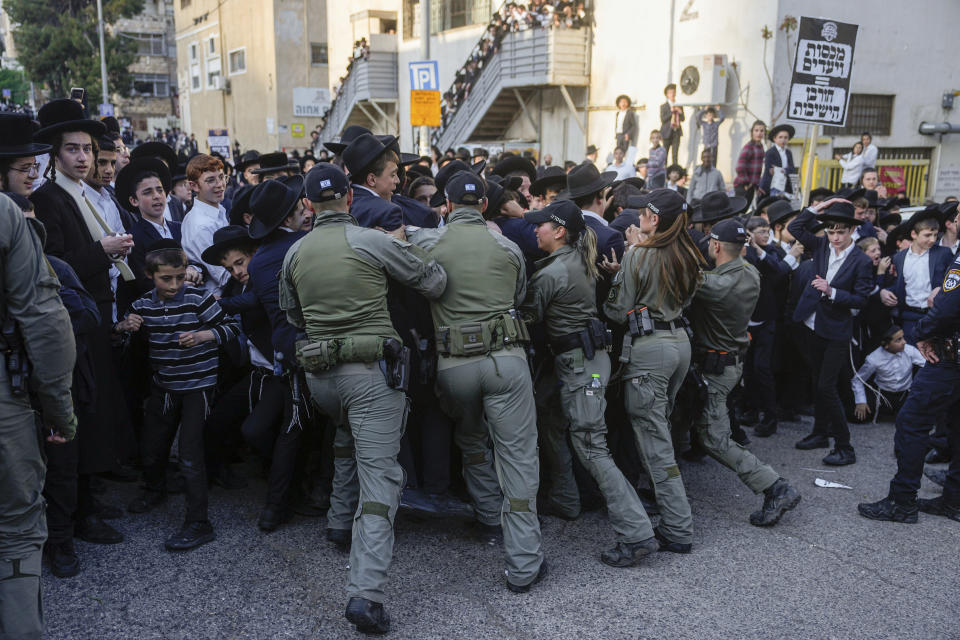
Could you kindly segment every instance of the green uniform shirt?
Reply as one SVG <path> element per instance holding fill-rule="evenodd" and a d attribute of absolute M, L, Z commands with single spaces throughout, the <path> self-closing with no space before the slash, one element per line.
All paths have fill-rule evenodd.
<path fill-rule="evenodd" d="M 285 257 L 280 280 L 280 303 L 292 325 L 305 330 L 311 342 L 348 337 L 399 337 L 391 322 L 387 306 L 387 276 L 422 293 L 426 298 L 435 299 L 443 293 L 447 280 L 444 269 L 422 251 L 381 231 L 359 227 L 349 213 L 336 211 L 318 212 L 313 230 L 293 245 Z"/>
<path fill-rule="evenodd" d="M 710 349 L 732 353 L 745 354 L 749 346 L 748 325 L 760 294 L 760 274 L 755 268 L 738 257 L 704 274 L 704 282 L 695 295 L 688 314 L 694 334 L 693 345 L 696 350 Z"/>
<path fill-rule="evenodd" d="M 545 319 L 548 337 L 556 338 L 583 330 L 591 319 L 597 316 L 596 301 L 596 280 L 590 277 L 577 250 L 569 245 L 565 245 L 536 263 L 537 269 L 529 282 L 526 297 L 520 308 L 524 321 L 531 325 Z"/>
<path fill-rule="evenodd" d="M 632 247 L 625 253 L 620 270 L 616 275 L 604 308 L 605 315 L 616 323 L 626 323 L 628 312 L 635 308 L 647 306 L 652 319 L 668 322 L 678 319 L 689 301 L 676 300 L 667 290 L 662 290 L 662 301 L 658 274 L 653 266 L 652 258 L 659 249 L 640 247 Z"/>

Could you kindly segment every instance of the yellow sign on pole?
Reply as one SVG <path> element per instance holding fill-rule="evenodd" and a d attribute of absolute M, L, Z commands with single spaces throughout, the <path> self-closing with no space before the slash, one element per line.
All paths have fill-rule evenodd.
<path fill-rule="evenodd" d="M 305 127 L 303 123 L 291 123 L 291 136 L 294 137 L 301 138 L 305 136 Z"/>
<path fill-rule="evenodd" d="M 410 102 L 411 126 L 427 126 L 438 127 L 442 125 L 441 110 L 441 91 L 417 90 L 412 90 Z"/>

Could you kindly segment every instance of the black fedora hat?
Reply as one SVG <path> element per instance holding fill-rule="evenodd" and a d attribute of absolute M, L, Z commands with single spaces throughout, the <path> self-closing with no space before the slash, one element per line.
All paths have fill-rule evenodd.
<path fill-rule="evenodd" d="M 168 145 L 162 142 L 156 141 L 151 141 L 140 144 L 130 152 L 130 159 L 153 157 L 164 161 L 170 170 L 175 170 L 178 164 L 176 152 Z"/>
<path fill-rule="evenodd" d="M 909 224 L 909 219 L 897 225 L 898 226 L 888 232 L 885 245 L 885 253 L 888 255 L 892 255 L 898 252 L 897 244 L 899 240 L 912 238 L 910 232 L 912 228 Z"/>
<path fill-rule="evenodd" d="M 531 160 L 520 156 L 512 155 L 499 161 L 494 167 L 493 174 L 505 177 L 511 173 L 516 172 L 521 172 L 527 175 L 531 183 L 537 179 L 536 168 Z"/>
<path fill-rule="evenodd" d="M 80 131 L 88 133 L 94 138 L 101 136 L 107 131 L 105 125 L 101 122 L 84 117 L 83 108 L 78 102 L 70 99 L 57 99 L 44 104 L 39 110 L 37 115 L 40 123 L 40 128 L 34 135 L 34 139 L 41 142 L 49 142 L 55 135 L 65 132 Z"/>
<path fill-rule="evenodd" d="M 112 116 L 105 116 L 101 118 L 101 122 L 105 125 L 107 133 L 120 133 L 121 130 L 119 122 L 116 117 Z"/>
<path fill-rule="evenodd" d="M 885 227 L 891 224 L 898 225 L 903 222 L 902 217 L 899 213 L 895 213 L 888 211 L 884 211 L 878 214 L 878 223 L 880 227 Z"/>
<path fill-rule="evenodd" d="M 243 218 L 243 214 L 250 214 L 250 197 L 257 185 L 245 184 L 235 191 L 231 203 L 231 207 L 228 214 L 230 225 L 238 225 L 246 228 L 246 224 Z"/>
<path fill-rule="evenodd" d="M 237 173 L 242 173 L 252 164 L 260 163 L 260 153 L 256 150 L 251 149 L 243 153 L 236 167 Z"/>
<path fill-rule="evenodd" d="M 857 188 L 850 188 L 842 189 L 837 192 L 836 196 L 852 202 L 854 200 L 865 197 L 867 190 L 862 187 Z"/>
<path fill-rule="evenodd" d="M 949 201 L 941 204 L 938 207 L 944 221 L 952 219 L 956 217 L 958 212 L 958 205 L 960 205 L 957 201 Z"/>
<path fill-rule="evenodd" d="M 33 142 L 33 128 L 31 119 L 27 115 L 12 113 L 1 113 L 0 118 L 0 158 L 12 158 L 36 156 L 47 152 L 51 149 L 51 145 L 42 143 Z"/>
<path fill-rule="evenodd" d="M 772 203 L 766 210 L 768 221 L 771 227 L 785 219 L 800 212 L 796 210 L 790 200 L 780 199 Z"/>
<path fill-rule="evenodd" d="M 817 215 L 818 220 L 823 223 L 838 222 L 856 226 L 861 225 L 864 221 L 854 217 L 855 208 L 853 204 L 847 201 L 836 201 L 823 211 Z"/>
<path fill-rule="evenodd" d="M 787 132 L 790 138 L 793 138 L 795 135 L 795 129 L 792 125 L 786 124 L 780 124 L 770 129 L 768 133 L 768 139 L 773 141 L 777 134 L 783 131 Z"/>
<path fill-rule="evenodd" d="M 245 226 L 232 224 L 216 230 L 213 235 L 213 244 L 204 250 L 201 254 L 201 258 L 206 264 L 218 265 L 226 252 L 233 249 L 253 249 L 258 242 L 251 238 Z"/>
<path fill-rule="evenodd" d="M 595 193 L 612 184 L 618 174 L 614 171 L 600 173 L 596 166 L 591 162 L 585 162 L 574 168 L 567 175 L 567 188 L 558 195 L 558 199 L 574 199 Z"/>
<path fill-rule="evenodd" d="M 707 223 L 714 222 L 735 216 L 744 210 L 748 205 L 746 199 L 738 196 L 730 197 L 723 191 L 718 190 L 707 193 L 702 198 L 696 211 L 691 218 L 691 222 Z"/>
<path fill-rule="evenodd" d="M 488 203 L 485 212 L 485 216 L 489 218 L 493 218 L 500 215 L 500 209 L 504 202 L 505 196 L 508 190 L 514 191 L 520 187 L 522 183 L 522 178 L 515 176 L 508 178 L 503 178 L 499 176 L 495 176 L 488 179 L 487 184 L 487 199 Z"/>
<path fill-rule="evenodd" d="M 637 176 L 631 176 L 626 178 L 618 180 L 615 180 L 612 184 L 615 188 L 622 184 L 628 184 L 632 186 L 642 190 L 648 188 L 645 180 Z"/>
<path fill-rule="evenodd" d="M 160 159 L 153 157 L 142 157 L 138 158 L 131 158 L 130 162 L 115 176 L 115 195 L 118 202 L 126 209 L 132 212 L 137 212 L 136 208 L 130 203 L 129 199 L 135 192 L 137 178 L 147 172 L 155 173 L 159 178 L 165 192 L 169 193 L 172 187 L 172 178 L 167 166 Z"/>
<path fill-rule="evenodd" d="M 808 204 L 812 204 L 814 200 L 821 201 L 829 198 L 834 195 L 833 191 L 827 188 L 823 187 L 819 187 L 812 190 L 809 195 Z"/>
<path fill-rule="evenodd" d="M 177 164 L 176 168 L 171 171 L 172 175 L 172 184 L 174 185 L 179 182 L 187 179 L 186 170 L 186 163 Z"/>
<path fill-rule="evenodd" d="M 258 240 L 265 237 L 282 224 L 283 220 L 290 214 L 300 199 L 303 191 L 303 179 L 301 175 L 294 176 L 288 181 L 269 180 L 256 186 L 250 195 L 250 212 L 253 216 L 249 229 L 249 234 L 251 238 Z"/>
<path fill-rule="evenodd" d="M 359 125 L 350 125 L 342 133 L 338 142 L 325 142 L 323 147 L 338 155 L 342 154 L 349 144 L 358 137 L 364 134 L 371 134 L 372 132 L 368 129 Z"/>
<path fill-rule="evenodd" d="M 758 214 L 766 208 L 775 203 L 782 200 L 788 199 L 781 195 L 771 195 L 763 198 L 758 201 L 756 205 L 755 210 Z"/>
<path fill-rule="evenodd" d="M 532 182 L 529 188 L 530 194 L 536 196 L 543 196 L 548 188 L 561 190 L 566 187 L 567 179 L 567 175 L 562 167 L 552 166 L 545 168 L 540 176 L 536 180 Z"/>
<path fill-rule="evenodd" d="M 259 156 L 260 167 L 251 171 L 252 174 L 260 175 L 294 170 L 299 171 L 299 162 L 295 161 L 289 161 L 287 155 L 282 151 L 279 151 L 271 153 L 265 154 Z"/>
<path fill-rule="evenodd" d="M 341 155 L 344 163 L 350 174 L 356 175 L 362 172 L 368 167 L 375 162 L 378 157 L 388 151 L 395 138 L 390 136 L 383 140 L 369 133 L 365 133 L 353 139 Z"/>

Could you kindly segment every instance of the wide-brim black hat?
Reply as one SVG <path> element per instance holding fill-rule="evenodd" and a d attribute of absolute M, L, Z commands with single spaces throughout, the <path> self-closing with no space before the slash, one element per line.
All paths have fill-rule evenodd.
<path fill-rule="evenodd" d="M 180 162 L 172 172 L 172 182 L 174 185 L 179 182 L 187 179 L 186 170 L 186 164 Z"/>
<path fill-rule="evenodd" d="M 228 213 L 228 218 L 231 225 L 238 225 L 246 228 L 246 224 L 243 218 L 243 214 L 250 214 L 250 198 L 257 185 L 246 184 L 235 190 L 231 203 L 231 207 Z"/>
<path fill-rule="evenodd" d="M 546 168 L 538 178 L 532 182 L 529 188 L 530 194 L 536 196 L 543 196 L 548 188 L 552 188 L 560 190 L 566 187 L 567 175 L 561 167 L 556 167 L 552 166 Z"/>
<path fill-rule="evenodd" d="M 231 225 L 216 230 L 213 235 L 213 244 L 204 250 L 201 254 L 202 262 L 213 265 L 218 265 L 224 254 L 233 249 L 250 249 L 256 245 L 256 241 L 249 236 L 247 228 L 242 225 Z"/>
<path fill-rule="evenodd" d="M 251 170 L 251 173 L 258 175 L 294 170 L 299 171 L 300 167 L 299 162 L 295 161 L 290 161 L 285 152 L 279 151 L 271 153 L 260 155 L 258 159 L 260 164 L 258 169 Z"/>
<path fill-rule="evenodd" d="M 879 215 L 878 219 L 878 223 L 881 227 L 885 227 L 890 224 L 899 225 L 903 222 L 901 214 L 897 213 L 891 213 L 887 212 Z"/>
<path fill-rule="evenodd" d="M 785 219 L 799 213 L 799 210 L 795 208 L 790 200 L 780 199 L 768 207 L 766 212 L 769 224 L 771 227 Z"/>
<path fill-rule="evenodd" d="M 260 153 L 255 150 L 248 150 L 241 155 L 240 161 L 236 164 L 236 169 L 238 173 L 243 173 L 247 167 L 253 164 L 259 163 L 260 159 Z"/>
<path fill-rule="evenodd" d="M 909 224 L 909 220 L 902 222 L 895 228 L 888 232 L 886 242 L 886 249 L 885 253 L 888 255 L 893 255 L 898 251 L 897 244 L 900 239 L 911 238 L 910 230 L 913 228 Z"/>
<path fill-rule="evenodd" d="M 116 117 L 112 116 L 105 116 L 101 118 L 101 122 L 103 123 L 106 128 L 107 133 L 120 133 L 121 131 L 119 122 Z"/>
<path fill-rule="evenodd" d="M 853 200 L 865 197 L 867 189 L 860 187 L 858 188 L 850 188 L 842 189 L 837 192 L 836 196 L 852 202 Z"/>
<path fill-rule="evenodd" d="M 845 201 L 840 201 L 832 203 L 829 208 L 821 212 L 817 215 L 817 219 L 823 223 L 836 222 L 843 223 L 855 226 L 860 226 L 864 221 L 856 218 L 854 215 L 855 208 L 852 203 Z"/>
<path fill-rule="evenodd" d="M 370 130 L 359 125 L 350 125 L 342 133 L 338 142 L 326 142 L 322 144 L 325 148 L 338 155 L 342 154 L 349 144 L 355 139 L 364 134 L 373 134 Z"/>
<path fill-rule="evenodd" d="M 745 210 L 748 205 L 747 199 L 738 196 L 730 197 L 723 191 L 714 191 L 704 195 L 690 220 L 692 222 L 709 223 L 718 221 L 735 216 Z"/>
<path fill-rule="evenodd" d="M 417 176 L 411 180 L 415 180 L 421 177 L 428 177 L 433 178 L 432 172 L 429 168 L 419 164 L 415 164 L 408 166 L 406 170 L 408 174 L 411 174 Z"/>
<path fill-rule="evenodd" d="M 760 212 L 765 208 L 779 201 L 788 199 L 780 195 L 770 195 L 761 199 L 757 202 L 755 210 L 758 212 Z"/>
<path fill-rule="evenodd" d="M 139 158 L 131 158 L 130 162 L 115 176 L 115 195 L 118 202 L 127 210 L 133 212 L 139 211 L 130 203 L 129 198 L 135 194 L 137 177 L 146 172 L 156 173 L 160 180 L 165 192 L 169 193 L 172 187 L 172 180 L 171 175 L 165 163 L 157 157 L 141 157 Z"/>
<path fill-rule="evenodd" d="M 84 117 L 83 108 L 78 102 L 70 99 L 57 99 L 47 103 L 40 108 L 37 115 L 40 123 L 40 128 L 34 135 L 34 140 L 45 143 L 49 142 L 55 135 L 65 132 L 81 131 L 88 133 L 95 138 L 103 135 L 106 131 L 106 127 L 102 122 L 89 119 Z"/>
<path fill-rule="evenodd" d="M 600 173 L 596 166 L 591 162 L 584 162 L 567 174 L 567 188 L 558 195 L 558 199 L 573 199 L 599 192 L 613 183 L 617 176 L 617 172 L 611 171 Z"/>
<path fill-rule="evenodd" d="M 515 172 L 524 172 L 529 178 L 531 183 L 537 179 L 536 168 L 531 160 L 523 157 L 514 155 L 503 159 L 494 166 L 493 174 L 505 177 L 509 174 Z"/>
<path fill-rule="evenodd" d="M 637 188 L 642 190 L 647 188 L 646 181 L 638 176 L 632 176 L 625 178 L 616 180 L 611 184 L 616 187 L 622 184 L 629 184 Z"/>
<path fill-rule="evenodd" d="M 176 152 L 168 145 L 162 142 L 156 141 L 141 143 L 129 153 L 131 160 L 138 158 L 148 158 L 146 157 L 158 158 L 165 162 L 169 170 L 175 170 L 178 163 Z"/>
<path fill-rule="evenodd" d="M 253 216 L 249 229 L 249 236 L 256 240 L 262 239 L 278 228 L 291 213 L 299 200 L 303 191 L 303 176 L 298 174 L 285 181 L 269 180 L 256 186 L 253 191 L 250 198 L 250 212 Z"/>
<path fill-rule="evenodd" d="M 795 135 L 795 129 L 792 125 L 786 124 L 781 124 L 772 128 L 768 133 L 768 140 L 773 141 L 775 137 L 779 132 L 784 131 L 788 133 L 790 138 L 793 138 Z"/>
<path fill-rule="evenodd" d="M 33 141 L 33 122 L 27 115 L 15 113 L 0 113 L 0 158 L 9 158 L 30 157 L 46 153 L 51 149 L 51 145 Z"/>
<path fill-rule="evenodd" d="M 356 175 L 361 173 L 376 161 L 378 157 L 385 153 L 396 140 L 395 136 L 388 136 L 382 139 L 369 133 L 365 133 L 354 139 L 341 154 L 344 164 L 350 174 Z"/>
<path fill-rule="evenodd" d="M 515 176 L 508 178 L 504 178 L 497 176 L 488 180 L 487 185 L 487 209 L 488 217 L 496 217 L 500 215 L 500 209 L 503 204 L 506 191 L 510 190 L 515 191 L 522 185 L 522 178 Z"/>

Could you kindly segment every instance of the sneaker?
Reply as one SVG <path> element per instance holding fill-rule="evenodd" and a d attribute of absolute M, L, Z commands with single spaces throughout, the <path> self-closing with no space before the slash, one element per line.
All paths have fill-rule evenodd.
<path fill-rule="evenodd" d="M 932 499 L 918 499 L 918 510 L 927 513 L 947 517 L 960 523 L 960 505 L 948 504 L 944 500 L 942 495 Z"/>
<path fill-rule="evenodd" d="M 857 508 L 860 515 L 870 519 L 884 521 L 913 524 L 918 523 L 918 507 L 916 502 L 911 505 L 902 505 L 895 502 L 890 496 L 873 503 L 860 503 Z"/>
<path fill-rule="evenodd" d="M 823 464 L 831 466 L 844 466 L 856 463 L 856 458 L 855 453 L 852 447 L 836 447 L 822 460 Z"/>
<path fill-rule="evenodd" d="M 512 583 L 508 580 L 506 580 L 506 585 L 509 590 L 514 593 L 525 593 L 529 592 L 532 586 L 542 581 L 548 573 L 548 566 L 545 558 L 541 561 L 541 565 L 534 579 L 529 583 L 525 585 L 517 585 Z"/>
<path fill-rule="evenodd" d="M 633 566 L 643 557 L 660 549 L 660 544 L 654 536 L 645 540 L 633 543 L 618 542 L 615 547 L 609 550 L 605 551 L 601 554 L 601 561 L 610 566 L 621 568 Z"/>
<path fill-rule="evenodd" d="M 166 499 L 166 494 L 161 491 L 155 491 L 147 489 L 141 489 L 132 502 L 128 505 L 127 510 L 131 513 L 138 514 L 147 512 L 163 503 Z"/>
<path fill-rule="evenodd" d="M 684 543 L 674 542 L 661 532 L 659 528 L 654 528 L 654 534 L 656 539 L 659 543 L 659 551 L 663 551 L 681 554 L 689 554 L 692 549 L 692 543 Z"/>
<path fill-rule="evenodd" d="M 751 514 L 749 521 L 753 526 L 767 527 L 775 525 L 786 512 L 793 509 L 799 504 L 801 497 L 798 491 L 788 484 L 785 479 L 780 478 L 770 487 L 764 491 L 764 501 L 761 509 Z"/>
<path fill-rule="evenodd" d="M 210 542 L 215 539 L 215 534 L 212 526 L 209 521 L 197 521 L 184 524 L 180 531 L 165 541 L 165 548 L 169 551 L 184 551 L 191 550 Z"/>
<path fill-rule="evenodd" d="M 349 622 L 355 626 L 358 632 L 371 635 L 381 635 L 387 633 L 390 627 L 390 619 L 382 603 L 375 602 L 359 597 L 352 597 L 349 601 L 345 612 L 345 616 Z"/>

